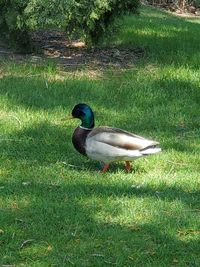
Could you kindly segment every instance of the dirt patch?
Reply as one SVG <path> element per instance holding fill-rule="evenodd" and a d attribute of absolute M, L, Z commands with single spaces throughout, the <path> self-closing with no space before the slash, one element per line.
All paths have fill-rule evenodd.
<path fill-rule="evenodd" d="M 148 3 L 148 1 L 145 1 L 143 4 L 147 6 L 152 6 L 161 10 L 166 11 L 167 11 L 172 14 L 181 17 L 186 18 L 190 18 L 195 19 L 195 18 L 199 19 L 200 17 L 200 7 L 196 7 L 190 4 L 185 5 L 183 8 L 180 8 L 177 3 L 174 2 L 170 3 L 162 3 L 162 1 L 159 3 L 155 1 L 155 3 Z"/>
<path fill-rule="evenodd" d="M 3 42 L 0 43 L 0 57 L 6 57 L 14 60 L 21 61 L 28 60 L 39 63 L 46 59 L 50 59 L 60 65 L 64 68 L 82 68 L 86 66 L 94 68 L 105 68 L 109 66 L 117 68 L 131 68 L 140 58 L 144 56 L 145 51 L 142 47 L 124 48 L 118 48 L 114 47 L 106 48 L 87 48 L 84 43 L 79 41 L 69 42 L 66 37 L 65 33 L 60 31 L 53 30 L 49 31 L 39 31 L 33 35 L 32 39 L 34 44 L 38 49 L 38 53 L 31 54 L 27 54 L 17 53 L 12 50 L 7 48 Z"/>

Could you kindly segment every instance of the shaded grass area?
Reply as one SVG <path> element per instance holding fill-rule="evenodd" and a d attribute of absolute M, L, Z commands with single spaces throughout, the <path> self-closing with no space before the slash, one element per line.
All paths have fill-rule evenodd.
<path fill-rule="evenodd" d="M 150 52 L 149 55 L 151 62 L 159 63 L 163 66 L 167 66 L 173 64 L 178 67 L 183 64 L 192 68 L 199 69 L 199 30 L 199 18 L 192 20 L 171 15 L 166 12 L 162 12 L 162 13 L 154 8 L 142 8 L 140 16 L 136 18 L 128 17 L 125 18 L 125 23 L 129 25 L 129 26 L 123 29 L 120 36 L 115 38 L 114 42 L 120 45 L 137 45 L 145 47 Z"/>
<path fill-rule="evenodd" d="M 109 44 L 129 46 L 144 46 L 147 52 L 146 57 L 132 69 L 119 71 L 111 69 L 104 72 L 85 69 L 78 71 L 61 72 L 59 68 L 50 63 L 44 66 L 34 66 L 30 64 L 20 64 L 1 61 L 0 100 L 1 113 L 0 118 L 0 147 L 1 151 L 0 188 L 0 263 L 4 265 L 27 266 L 200 266 L 199 250 L 200 242 L 200 210 L 199 199 L 200 191 L 199 168 L 200 90 L 199 53 L 200 33 L 197 29 L 198 24 L 171 16 L 151 8 L 143 8 L 140 17 L 126 17 L 123 22 L 123 28 L 119 36 L 109 40 Z M 71 143 L 71 134 L 79 122 L 75 121 L 61 123 L 60 119 L 70 113 L 73 106 L 79 102 L 86 102 L 93 107 L 96 117 L 96 125 L 109 125 L 123 128 L 144 136 L 159 140 L 163 149 L 162 154 L 139 160 L 134 163 L 133 173 L 126 174 L 121 163 L 112 165 L 110 172 L 103 176 L 96 171 L 100 169 L 98 163 L 88 160 L 75 152 Z"/>

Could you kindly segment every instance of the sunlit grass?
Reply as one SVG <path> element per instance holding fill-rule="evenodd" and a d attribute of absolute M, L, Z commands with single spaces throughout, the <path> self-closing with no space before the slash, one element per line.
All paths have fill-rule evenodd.
<path fill-rule="evenodd" d="M 0 264 L 17 266 L 92 266 L 199 266 L 200 224 L 200 206 L 199 202 L 200 186 L 200 140 L 200 87 L 199 54 L 200 33 L 196 24 L 184 19 L 176 18 L 163 12 L 148 8 L 143 8 L 140 16 L 126 16 L 121 33 L 106 44 L 145 47 L 145 57 L 131 69 L 119 71 L 113 69 L 92 71 L 87 69 L 76 71 L 63 72 L 59 67 L 49 62 L 40 66 L 24 63 L 1 61 L 0 82 L 0 195 Z M 158 155 L 135 161 L 132 174 L 125 173 L 123 163 L 113 164 L 107 174 L 101 176 L 99 165 L 79 155 L 72 147 L 71 136 L 79 121 L 62 122 L 61 119 L 69 114 L 74 105 L 80 102 L 85 102 L 91 105 L 95 112 L 96 125 L 107 125 L 119 127 L 160 141 L 163 152 Z"/>

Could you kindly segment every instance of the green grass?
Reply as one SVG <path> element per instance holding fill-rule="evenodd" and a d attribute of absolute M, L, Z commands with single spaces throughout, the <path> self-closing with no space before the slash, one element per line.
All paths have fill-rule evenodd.
<path fill-rule="evenodd" d="M 38 267 L 49 266 L 161 266 L 200 266 L 200 177 L 200 138 L 200 41 L 199 20 L 193 21 L 177 18 L 151 8 L 143 8 L 140 16 L 129 16 L 124 19 L 122 29 L 119 35 L 112 38 L 107 45 L 134 46 L 143 46 L 147 54 L 130 70 L 117 71 L 110 69 L 104 72 L 85 69 L 80 71 L 60 72 L 59 68 L 49 63 L 43 66 L 35 66 L 29 63 L 23 64 L 1 61 L 0 80 L 0 125 L 1 129 L 0 136 L 0 264 L 5 265 Z M 79 155 L 72 147 L 71 136 L 79 121 L 70 121 L 61 124 L 60 119 L 70 113 L 73 106 L 80 102 L 86 102 L 93 107 L 96 117 L 96 125 L 107 125 L 119 127 L 160 141 L 164 153 L 135 161 L 133 173 L 126 174 L 121 163 L 112 165 L 110 170 L 105 176 L 97 172 L 99 165 Z"/>

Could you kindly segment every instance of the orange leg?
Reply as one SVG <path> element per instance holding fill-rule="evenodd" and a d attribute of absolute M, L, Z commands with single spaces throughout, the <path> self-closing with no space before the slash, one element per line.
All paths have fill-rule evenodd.
<path fill-rule="evenodd" d="M 108 172 L 107 171 L 109 167 L 109 164 L 105 164 L 102 170 L 102 173 Z"/>
<path fill-rule="evenodd" d="M 127 172 L 130 172 L 131 170 L 131 165 L 130 161 L 125 161 L 125 168 Z"/>

